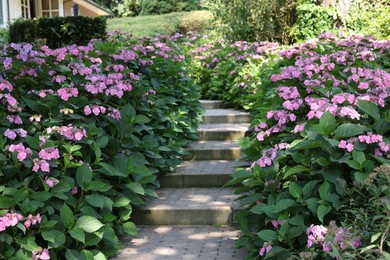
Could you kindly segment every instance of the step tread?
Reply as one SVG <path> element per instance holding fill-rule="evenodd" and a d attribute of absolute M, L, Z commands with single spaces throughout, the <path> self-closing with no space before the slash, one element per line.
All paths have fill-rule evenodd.
<path fill-rule="evenodd" d="M 240 161 L 222 160 L 204 160 L 202 161 L 184 161 L 179 165 L 177 167 L 176 171 L 167 175 L 211 175 L 209 174 L 216 175 L 220 174 L 223 175 L 230 175 L 234 173 L 236 167 L 244 167 L 250 164 L 247 162 Z"/>
<path fill-rule="evenodd" d="M 239 228 L 234 226 L 217 226 L 211 225 L 197 226 L 178 226 L 174 225 L 170 226 L 166 225 L 162 226 L 150 226 L 140 225 L 138 236 L 126 236 L 121 240 L 123 248 L 119 252 L 118 256 L 114 257 L 113 260 L 129 259 L 138 260 L 167 259 L 175 260 L 222 259 L 244 259 L 246 252 L 245 248 L 237 249 L 234 245 L 240 234 Z"/>
<path fill-rule="evenodd" d="M 240 147 L 238 143 L 238 141 L 197 141 L 192 143 L 188 150 L 190 151 L 193 150 L 223 150 L 240 149 Z"/>
<path fill-rule="evenodd" d="M 193 188 L 162 188 L 156 191 L 159 197 L 151 200 L 141 209 L 152 210 L 162 210 L 166 209 L 175 210 L 195 210 L 199 209 L 216 210 L 230 208 L 238 208 L 239 204 L 236 200 L 239 196 L 234 194 L 235 188 L 201 188 L 195 187 Z"/>
<path fill-rule="evenodd" d="M 211 117 L 212 116 L 249 116 L 249 113 L 232 109 L 207 109 L 203 115 L 203 116 L 207 116 Z"/>
<path fill-rule="evenodd" d="M 218 123 L 216 124 L 200 124 L 198 128 L 198 131 L 219 132 L 246 132 L 248 129 L 250 125 L 249 123 Z"/>

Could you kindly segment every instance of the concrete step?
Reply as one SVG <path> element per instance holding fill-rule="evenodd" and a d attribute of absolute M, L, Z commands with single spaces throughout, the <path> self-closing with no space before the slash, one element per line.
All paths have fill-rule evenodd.
<path fill-rule="evenodd" d="M 138 236 L 124 237 L 121 241 L 123 247 L 117 256 L 111 260 L 158 260 L 162 259 L 177 260 L 205 260 L 214 259 L 223 260 L 244 259 L 246 255 L 246 251 L 244 248 L 240 249 L 236 249 L 234 245 L 240 234 L 239 228 L 234 226 L 219 226 L 207 225 L 203 226 L 138 226 L 139 232 Z"/>
<path fill-rule="evenodd" d="M 196 141 L 198 142 L 193 142 L 191 146 L 186 150 L 190 153 L 182 158 L 185 160 L 238 160 L 241 156 L 241 149 L 236 141 Z"/>
<path fill-rule="evenodd" d="M 204 109 L 217 109 L 228 108 L 229 106 L 221 101 L 217 100 L 200 100 L 200 102 Z"/>
<path fill-rule="evenodd" d="M 213 225 L 215 224 L 222 225 L 231 223 L 233 218 L 233 209 L 237 209 L 239 205 L 235 200 L 239 197 L 233 194 L 235 188 L 162 188 L 157 191 L 159 197 L 148 202 L 146 206 L 141 208 L 134 208 L 132 220 L 137 224 L 148 225 Z"/>
<path fill-rule="evenodd" d="M 251 164 L 248 162 L 221 160 L 213 160 L 209 161 L 185 161 L 180 164 L 177 168 L 175 172 L 159 177 L 160 184 L 162 188 L 174 188 L 197 187 L 221 187 L 229 181 L 236 168 L 241 167 L 245 167 Z"/>
<path fill-rule="evenodd" d="M 211 124 L 230 123 L 248 123 L 252 120 L 251 119 L 248 113 L 231 109 L 209 109 L 203 114 L 202 118 L 204 124 Z"/>
<path fill-rule="evenodd" d="M 198 129 L 200 140 L 204 141 L 205 140 L 237 140 L 240 138 L 244 137 L 247 132 L 248 132 L 249 124 L 247 123 L 225 123 L 223 124 L 201 124 Z"/>

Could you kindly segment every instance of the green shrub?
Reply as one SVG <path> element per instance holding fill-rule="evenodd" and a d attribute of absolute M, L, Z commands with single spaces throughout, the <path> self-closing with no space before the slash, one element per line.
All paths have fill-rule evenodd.
<path fill-rule="evenodd" d="M 338 14 L 337 10 L 333 7 L 326 8 L 325 6 L 314 4 L 316 3 L 302 3 L 297 6 L 297 20 L 289 31 L 295 42 L 302 41 L 313 38 L 324 32 L 335 30 L 337 24 L 341 19 Z"/>
<path fill-rule="evenodd" d="M 145 39 L 138 41 L 126 36 L 117 34 L 111 36 L 106 43 L 97 39 L 87 46 L 73 45 L 53 50 L 46 46 L 35 50 L 31 44 L 9 44 L 0 53 L 0 63 L 2 74 L 0 81 L 1 101 L 0 144 L 0 259 L 17 259 L 46 258 L 49 253 L 51 259 L 104 259 L 114 256 L 120 247 L 119 235 L 136 235 L 137 229 L 131 219 L 133 207 L 144 204 L 145 196 L 156 196 L 155 189 L 159 186 L 157 175 L 171 170 L 178 164 L 186 146 L 195 138 L 200 111 L 198 89 L 187 75 L 183 59 L 174 42 L 174 38 Z"/>
<path fill-rule="evenodd" d="M 0 46 L 2 46 L 8 43 L 9 41 L 9 30 L 5 28 L 0 28 Z"/>
<path fill-rule="evenodd" d="M 290 43 L 289 30 L 296 20 L 296 13 L 295 9 L 297 0 L 250 0 L 246 1 L 236 0 L 221 0 L 211 1 L 206 1 L 208 7 L 213 13 L 215 19 L 221 23 L 220 29 L 227 38 L 233 40 L 260 41 L 276 41 L 283 44 Z"/>
<path fill-rule="evenodd" d="M 106 36 L 106 17 L 97 17 L 93 18 L 80 16 L 76 17 L 43 17 L 36 20 L 27 20 L 19 19 L 10 25 L 10 41 L 15 43 L 26 42 L 33 42 L 39 39 L 46 39 L 46 44 L 52 48 L 62 47 L 63 46 L 72 44 L 81 45 L 86 45 L 91 39 L 102 38 Z"/>
<path fill-rule="evenodd" d="M 10 26 L 9 29 L 9 41 L 12 42 L 18 43 L 23 42 L 33 42 L 36 40 L 37 36 L 37 29 L 36 22 L 35 20 L 19 18 L 20 19 L 16 19 Z"/>
<path fill-rule="evenodd" d="M 372 35 L 378 38 L 390 38 L 390 8 L 389 4 L 385 1 L 375 1 L 372 3 L 365 1 L 360 2 L 354 2 L 351 8 L 349 17 L 347 21 L 348 23 L 348 27 L 356 31 L 366 35 Z"/>
<path fill-rule="evenodd" d="M 163 1 L 151 0 L 141 0 L 141 10 L 140 15 L 145 15 L 162 14 L 174 12 L 191 11 L 200 9 L 200 1 L 198 0 L 167 0 Z"/>
<path fill-rule="evenodd" d="M 325 33 L 316 41 L 309 41 L 282 51 L 280 60 L 271 61 L 269 70 L 261 70 L 258 79 L 261 83 L 255 92 L 247 97 L 238 94 L 237 98 L 252 103 L 251 109 L 255 134 L 242 140 L 241 144 L 245 151 L 245 159 L 253 161 L 249 169 L 236 171 L 230 184 L 242 184 L 236 192 L 242 195 L 241 202 L 246 208 L 235 215 L 243 234 L 236 245 L 247 248 L 250 255 L 247 259 L 256 259 L 260 255 L 268 259 L 283 259 L 304 252 L 323 258 L 330 257 L 333 253 L 330 240 L 314 240 L 306 235 L 316 229 L 325 229 L 324 225 L 334 220 L 346 230 L 357 231 L 354 236 L 359 236 L 363 242 L 369 243 L 371 233 L 363 235 L 358 232 L 363 228 L 350 220 L 355 217 L 348 217 L 349 221 L 343 222 L 348 211 L 353 209 L 350 203 L 356 203 L 365 208 L 376 207 L 373 199 L 370 206 L 360 205 L 361 201 L 351 201 L 347 194 L 356 185 L 364 183 L 369 177 L 375 168 L 382 164 L 389 164 L 390 140 L 389 86 L 388 41 L 376 41 L 369 37 L 351 36 L 345 39 L 338 39 L 333 35 Z M 356 254 L 356 248 L 350 248 L 348 252 L 339 250 L 339 254 Z M 380 219 L 388 213 L 382 211 Z M 340 241 L 334 246 L 340 247 Z M 384 197 L 389 193 L 384 191 Z"/>

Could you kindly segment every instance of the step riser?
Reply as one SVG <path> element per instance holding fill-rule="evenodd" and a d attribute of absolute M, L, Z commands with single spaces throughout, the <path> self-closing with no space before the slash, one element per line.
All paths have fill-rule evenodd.
<path fill-rule="evenodd" d="M 222 115 L 214 116 L 204 115 L 203 117 L 202 115 L 203 124 L 213 124 L 232 123 L 250 123 L 251 119 L 249 115 Z"/>
<path fill-rule="evenodd" d="M 224 109 L 229 107 L 227 105 L 223 103 L 218 101 L 208 102 L 202 102 L 201 100 L 201 104 L 204 109 Z"/>
<path fill-rule="evenodd" d="M 140 209 L 134 211 L 132 219 L 133 222 L 138 225 L 223 225 L 232 223 L 233 217 L 233 210 L 228 207 L 223 207 L 216 209 L 188 209 L 184 210 L 174 209 L 166 209 L 144 210 Z"/>
<path fill-rule="evenodd" d="M 236 160 L 240 158 L 242 154 L 240 148 L 233 148 L 229 149 L 211 150 L 188 150 L 189 154 L 184 156 L 182 160 Z"/>
<path fill-rule="evenodd" d="M 189 175 L 167 175 L 163 176 L 159 179 L 161 188 L 180 188 L 201 187 L 221 187 L 231 180 L 231 175 L 227 174 L 206 174 L 208 175 L 202 174 L 193 174 Z"/>
<path fill-rule="evenodd" d="M 229 131 L 222 131 L 218 132 L 212 131 L 214 132 L 208 131 L 200 131 L 199 134 L 199 140 L 202 141 L 222 141 L 237 140 L 245 136 L 247 132 L 245 131 L 233 131 L 235 132 Z"/>

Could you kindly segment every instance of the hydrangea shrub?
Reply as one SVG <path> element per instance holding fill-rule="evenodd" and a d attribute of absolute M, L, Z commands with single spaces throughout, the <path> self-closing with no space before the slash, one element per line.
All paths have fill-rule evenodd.
<path fill-rule="evenodd" d="M 145 196 L 157 196 L 154 190 L 158 187 L 157 174 L 170 171 L 178 164 L 186 146 L 196 137 L 196 128 L 199 121 L 200 107 L 198 90 L 184 68 L 183 56 L 170 38 L 143 39 L 136 40 L 124 35 L 116 34 L 110 36 L 107 42 L 96 40 L 85 46 L 71 46 L 55 49 L 44 46 L 38 49 L 29 44 L 7 44 L 0 52 L 0 97 L 2 105 L 0 111 L 2 118 L 0 126 L 0 258 L 11 259 L 105 259 L 115 255 L 120 247 L 118 236 L 127 234 L 133 235 L 138 232 L 131 218 L 133 207 L 144 203 Z"/>
<path fill-rule="evenodd" d="M 238 170 L 230 183 L 241 183 L 241 187 L 237 189 L 237 194 L 242 194 L 241 201 L 245 209 L 238 213 L 237 219 L 243 233 L 236 245 L 246 246 L 249 253 L 248 259 L 254 259 L 261 256 L 267 259 L 279 259 L 296 255 L 300 252 L 315 250 L 313 244 L 319 245 L 328 256 L 332 256 L 331 242 L 314 238 L 318 232 L 312 227 L 324 227 L 334 219 L 340 227 L 343 216 L 348 209 L 348 201 L 346 191 L 358 183 L 363 183 L 380 164 L 389 164 L 390 142 L 389 138 L 390 124 L 389 101 L 390 82 L 389 65 L 389 41 L 378 41 L 369 37 L 352 36 L 339 39 L 326 32 L 315 41 L 310 41 L 291 47 L 280 52 L 281 59 L 276 61 L 258 79 L 264 83 L 258 86 L 258 91 L 246 97 L 242 96 L 236 97 L 253 102 L 251 111 L 254 116 L 252 124 L 255 135 L 242 139 L 241 144 L 246 153 L 246 159 L 253 161 L 248 170 Z M 345 240 L 359 247 L 358 241 L 367 241 L 368 232 L 362 235 L 346 234 Z M 344 226 L 341 230 L 351 230 L 358 227 Z M 342 247 L 337 239 L 333 246 Z M 269 79 L 263 82 L 262 78 L 268 75 Z"/>

